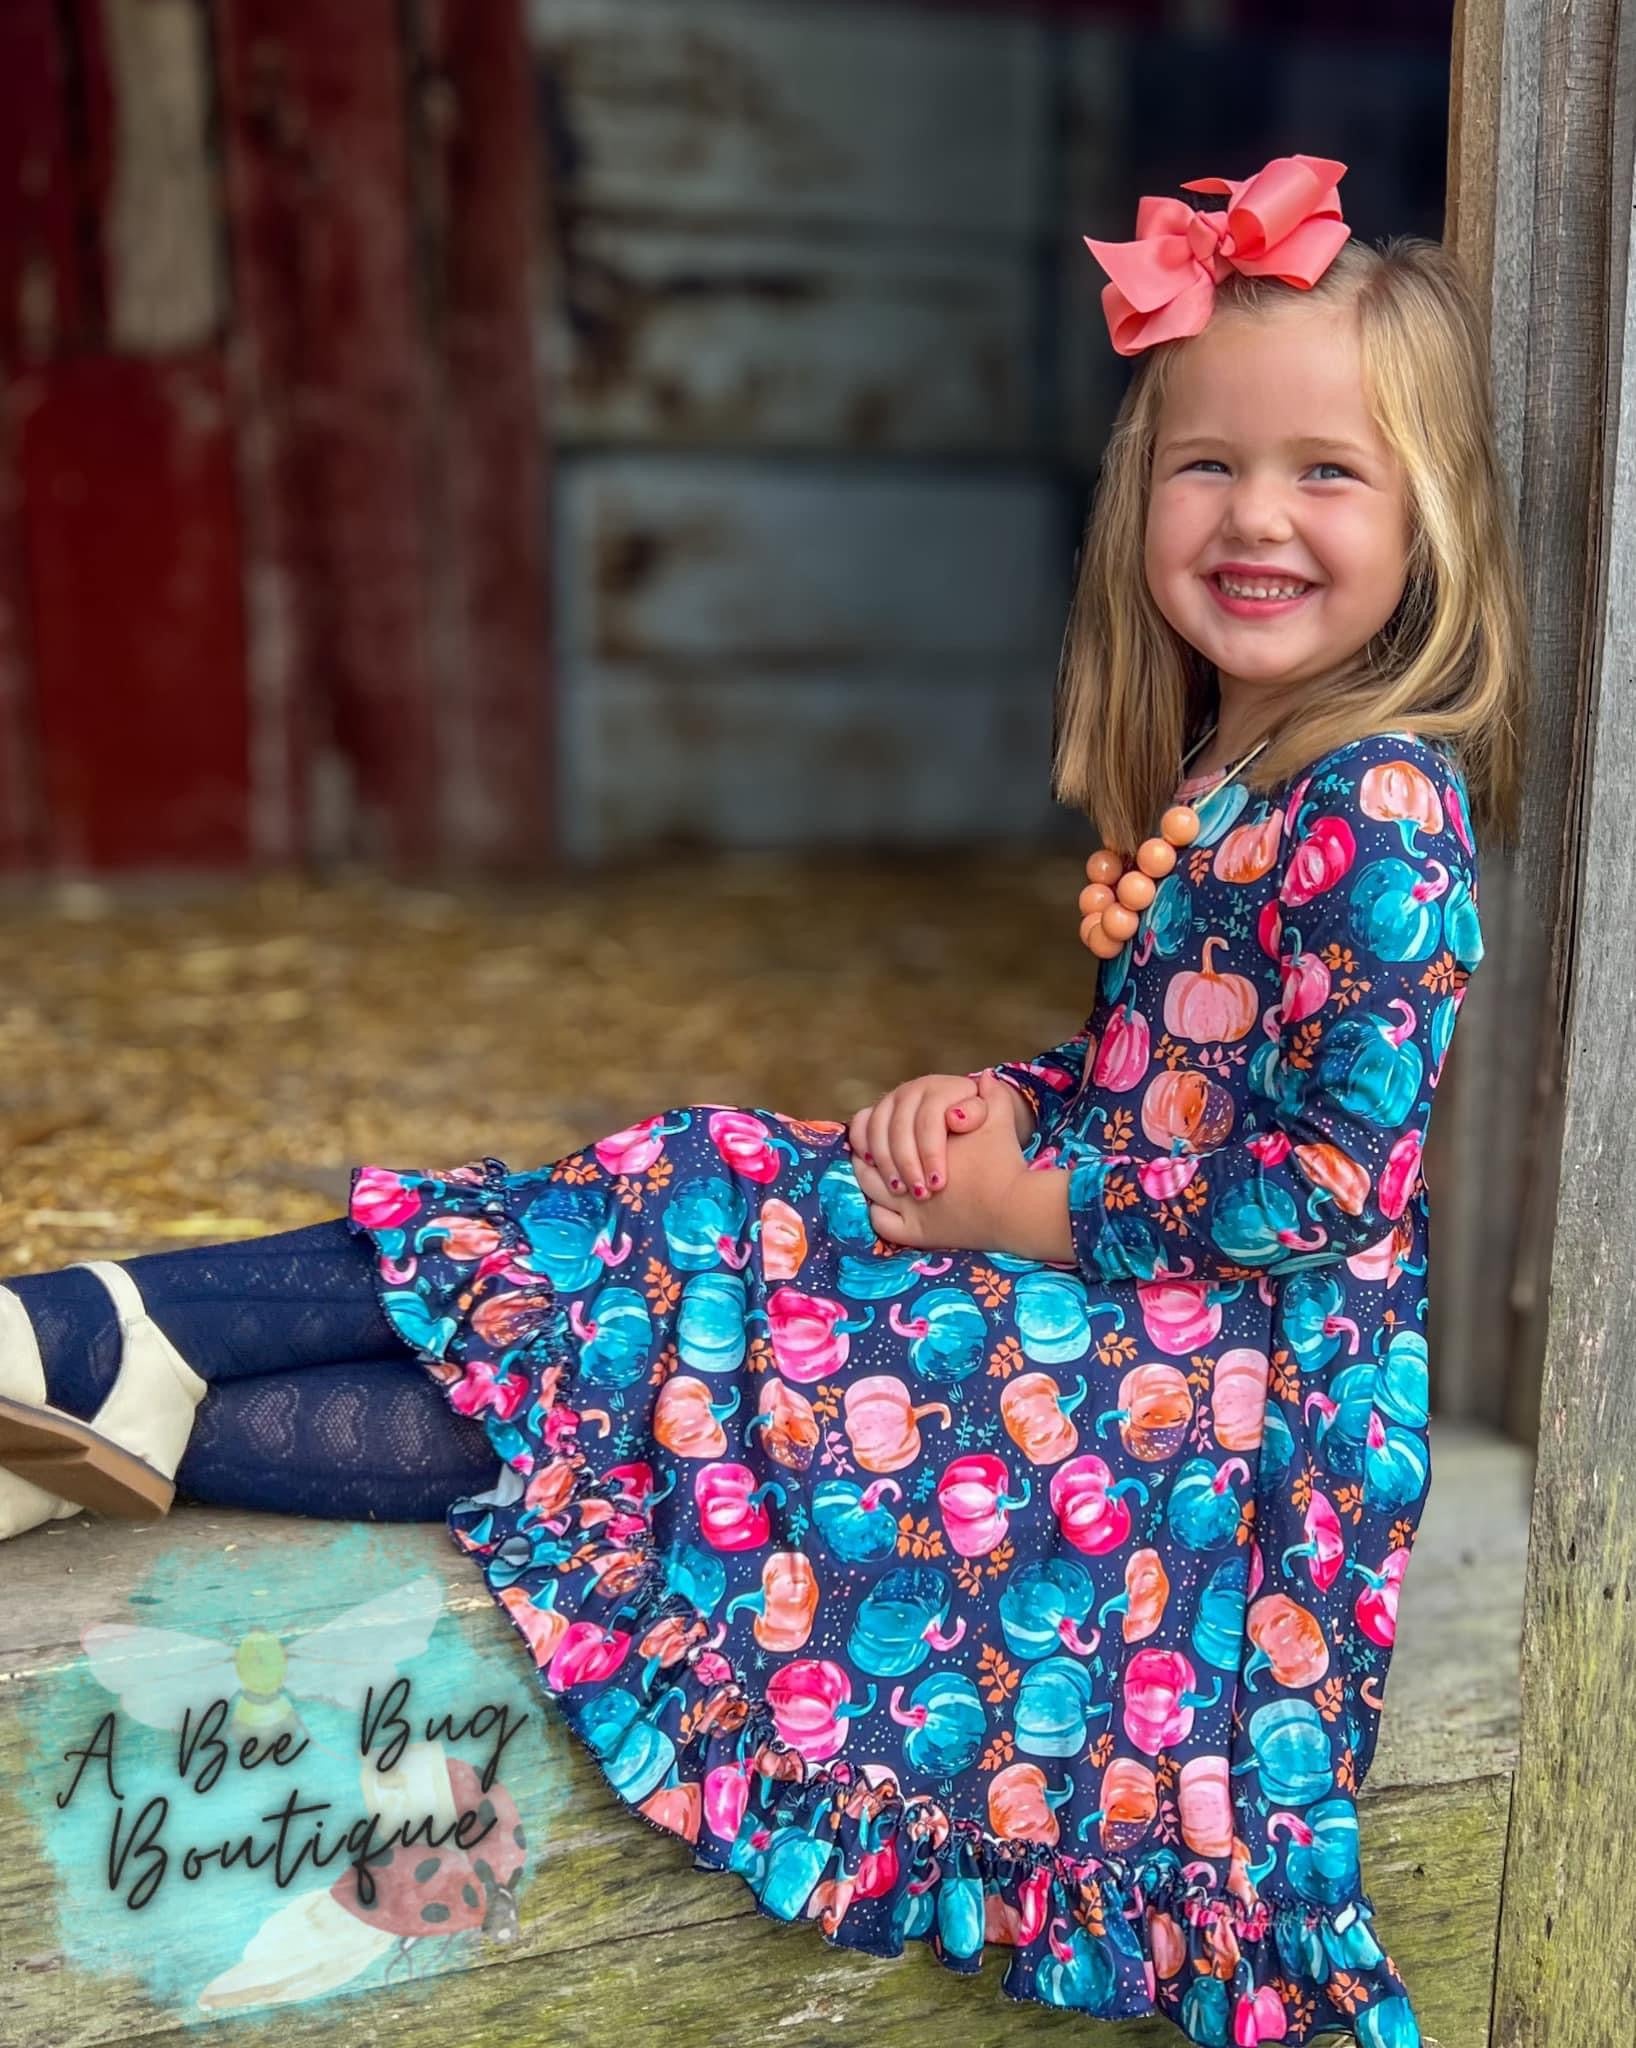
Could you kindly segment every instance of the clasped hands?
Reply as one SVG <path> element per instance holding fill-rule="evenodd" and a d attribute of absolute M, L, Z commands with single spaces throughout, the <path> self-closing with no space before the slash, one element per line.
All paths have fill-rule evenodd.
<path fill-rule="evenodd" d="M 847 1124 L 853 1169 L 877 1235 L 888 1243 L 920 1249 L 1014 1252 L 1029 1257 L 1028 1248 L 1014 1244 L 1019 1214 L 1018 1186 L 1030 1173 L 1021 1148 L 1034 1129 L 1033 1114 L 1023 1096 L 987 1069 L 974 1081 L 967 1075 L 930 1074 L 905 1083 L 854 1115 Z"/>

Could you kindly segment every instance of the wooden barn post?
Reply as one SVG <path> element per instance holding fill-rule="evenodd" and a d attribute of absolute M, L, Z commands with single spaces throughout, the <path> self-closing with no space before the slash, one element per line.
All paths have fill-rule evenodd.
<path fill-rule="evenodd" d="M 1519 495 L 1539 681 L 1519 882 L 1541 921 L 1546 1049 L 1560 1041 L 1562 1124 L 1554 1195 L 1537 1457 L 1522 1630 L 1521 1747 L 1510 1816 L 1491 2039 L 1494 2048 L 1594 2048 L 1622 2037 L 1636 1990 L 1636 1812 L 1627 1742 L 1636 1654 L 1636 1408 L 1630 1399 L 1636 1346 L 1636 1139 L 1625 1078 L 1636 1048 L 1629 964 L 1636 914 L 1636 524 L 1636 320 L 1629 237 L 1636 192 L 1636 19 L 1615 0 L 1463 0 L 1455 45 L 1450 212 L 1454 240 L 1493 283 L 1496 367 Z"/>

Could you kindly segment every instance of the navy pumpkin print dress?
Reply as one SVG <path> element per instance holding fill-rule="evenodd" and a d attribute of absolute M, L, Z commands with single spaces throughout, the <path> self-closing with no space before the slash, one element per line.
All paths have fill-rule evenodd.
<path fill-rule="evenodd" d="M 1067 1173 L 1074 1262 L 891 1246 L 874 1236 L 842 1123 L 703 1102 L 664 1109 L 550 1164 L 516 1172 L 494 1157 L 438 1172 L 358 1167 L 348 1207 L 372 1245 L 382 1306 L 460 1414 L 482 1418 L 501 1462 L 493 1489 L 451 1504 L 447 1525 L 528 1647 L 544 1689 L 624 1802 L 691 1847 L 694 1866 L 738 1873 L 763 1911 L 879 1957 L 923 1939 L 950 1970 L 976 1972 L 987 1942 L 1009 1946 L 1004 1993 L 1110 2019 L 1160 2013 L 1207 2048 L 1352 2034 L 1366 2048 L 1418 2048 L 1412 1998 L 1378 1935 L 1360 1867 L 1356 1796 L 1372 1758 L 1403 1575 L 1428 1489 L 1427 1198 L 1419 1167 L 1434 1090 L 1480 941 L 1466 784 L 1452 756 L 1408 732 L 1343 745 L 1267 797 L 1229 783 L 1102 981 L 1084 1028 L 1048 1052 L 996 1068 L 1036 1109 L 1029 1167 Z"/>

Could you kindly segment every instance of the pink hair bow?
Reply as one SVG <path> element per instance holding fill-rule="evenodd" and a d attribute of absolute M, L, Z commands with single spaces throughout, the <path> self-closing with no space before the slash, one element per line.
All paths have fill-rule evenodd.
<path fill-rule="evenodd" d="M 1182 189 L 1228 195 L 1226 209 L 1203 211 L 1171 197 L 1143 196 L 1138 203 L 1136 240 L 1118 243 L 1083 240 L 1113 281 L 1102 288 L 1101 301 L 1115 351 L 1128 357 L 1160 342 L 1195 335 L 1209 322 L 1217 284 L 1231 271 L 1271 277 L 1310 290 L 1352 233 L 1342 220 L 1335 189 L 1347 166 L 1303 154 L 1274 159 L 1247 181 L 1205 178 L 1186 182 Z"/>

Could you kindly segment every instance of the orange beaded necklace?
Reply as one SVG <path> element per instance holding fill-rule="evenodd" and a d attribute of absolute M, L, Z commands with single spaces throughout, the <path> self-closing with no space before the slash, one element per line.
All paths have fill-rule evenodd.
<path fill-rule="evenodd" d="M 1106 960 L 1116 956 L 1137 930 L 1141 914 L 1154 900 L 1158 882 L 1174 869 L 1178 852 L 1194 842 L 1201 828 L 1197 811 L 1190 802 L 1169 806 L 1160 821 L 1160 836 L 1145 839 L 1137 849 L 1134 866 L 1126 863 L 1116 850 L 1103 846 L 1086 860 L 1088 883 L 1079 896 L 1081 942 L 1098 958 Z M 1198 800 L 1205 803 L 1236 776 L 1270 743 L 1270 734 L 1231 768 Z M 1183 757 L 1182 769 L 1218 730 L 1213 725 Z"/>

